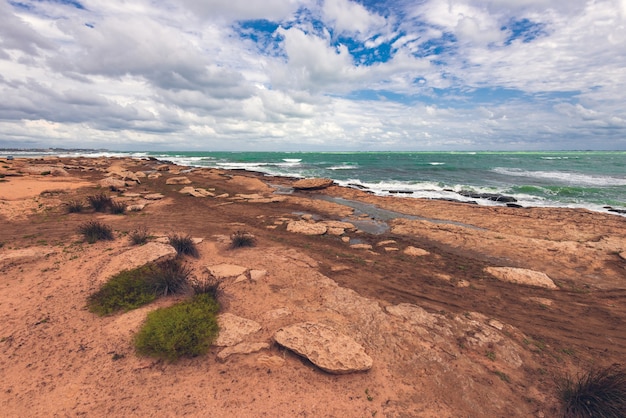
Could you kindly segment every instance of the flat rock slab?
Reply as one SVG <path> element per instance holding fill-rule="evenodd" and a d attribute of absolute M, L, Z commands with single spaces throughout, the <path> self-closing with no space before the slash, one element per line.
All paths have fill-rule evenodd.
<path fill-rule="evenodd" d="M 520 284 L 545 288 L 553 290 L 558 290 L 558 287 L 545 273 L 526 269 L 509 267 L 486 267 L 485 271 L 500 280 L 511 283 Z"/>
<path fill-rule="evenodd" d="M 229 313 L 225 313 L 218 316 L 219 334 L 214 344 L 214 345 L 230 347 L 235 346 L 243 342 L 246 336 L 257 332 L 261 329 L 261 325 L 255 321 L 244 318 Z"/>
<path fill-rule="evenodd" d="M 152 241 L 140 246 L 136 246 L 112 258 L 108 265 L 100 272 L 105 275 L 113 275 L 118 273 L 123 270 L 128 270 L 142 266 L 152 262 L 173 258 L 177 256 L 176 249 L 168 244 Z"/>
<path fill-rule="evenodd" d="M 345 374 L 366 371 L 372 368 L 373 359 L 366 353 L 363 347 L 350 337 L 340 333 L 331 327 L 320 323 L 304 322 L 281 328 L 274 334 L 274 340 L 282 346 L 306 358 L 321 369 L 331 374 Z"/>
<path fill-rule="evenodd" d="M 190 184 L 192 183 L 190 179 L 186 177 L 171 177 L 166 180 L 166 184 L 169 185 L 183 185 Z"/>
<path fill-rule="evenodd" d="M 208 271 L 217 279 L 224 279 L 232 277 L 237 277 L 246 273 L 248 268 L 241 266 L 230 264 L 222 263 L 224 264 L 213 265 L 207 267 Z"/>
<path fill-rule="evenodd" d="M 335 182 L 331 179 L 325 178 L 309 178 L 303 179 L 297 181 L 293 184 L 293 188 L 297 190 L 314 190 L 323 189 L 331 186 Z"/>
<path fill-rule="evenodd" d="M 411 246 L 409 246 L 405 248 L 403 252 L 408 255 L 417 257 L 421 256 L 425 256 L 430 254 L 429 252 L 423 249 Z"/>
<path fill-rule="evenodd" d="M 199 188 L 194 188 L 190 186 L 185 187 L 179 191 L 179 193 L 184 194 L 190 195 L 190 196 L 203 198 L 208 197 L 213 197 L 216 195 L 215 194 L 205 189 Z"/>
<path fill-rule="evenodd" d="M 326 233 L 328 229 L 326 225 L 319 223 L 313 223 L 305 221 L 294 221 L 288 223 L 287 227 L 287 231 L 307 235 L 322 235 Z"/>
<path fill-rule="evenodd" d="M 240 354 L 249 354 L 259 352 L 259 351 L 269 349 L 270 347 L 269 343 L 265 342 L 258 342 L 254 343 L 246 342 L 241 343 L 231 347 L 227 347 L 222 350 L 217 354 L 217 358 L 220 362 L 224 362 L 229 357 L 233 355 Z"/>

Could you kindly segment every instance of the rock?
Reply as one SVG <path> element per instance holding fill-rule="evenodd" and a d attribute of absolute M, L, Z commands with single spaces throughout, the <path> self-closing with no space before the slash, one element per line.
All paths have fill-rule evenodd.
<path fill-rule="evenodd" d="M 166 182 L 167 185 L 183 185 L 190 184 L 192 183 L 190 179 L 186 177 L 182 176 L 184 177 L 172 177 L 167 179 Z"/>
<path fill-rule="evenodd" d="M 127 206 L 126 210 L 130 212 L 137 212 L 142 211 L 145 207 L 147 205 L 143 204 L 135 204 Z"/>
<path fill-rule="evenodd" d="M 335 183 L 332 179 L 324 178 L 308 178 L 306 179 L 302 179 L 297 181 L 293 184 L 293 188 L 297 190 L 316 190 L 323 189 L 329 187 Z"/>
<path fill-rule="evenodd" d="M 217 355 L 217 359 L 221 362 L 225 362 L 227 358 L 233 355 L 240 354 L 248 354 L 271 348 L 270 347 L 269 343 L 260 342 L 254 343 L 244 342 L 231 347 L 227 347 L 219 352 Z"/>
<path fill-rule="evenodd" d="M 416 256 L 425 256 L 430 254 L 429 252 L 423 249 L 411 246 L 409 246 L 403 251 L 405 255 Z"/>
<path fill-rule="evenodd" d="M 107 277 L 115 274 L 123 270 L 127 270 L 142 266 L 149 263 L 173 258 L 177 256 L 175 248 L 168 244 L 151 241 L 143 245 L 134 247 L 114 257 L 111 257 L 110 261 L 106 267 L 102 269 L 101 274 Z"/>
<path fill-rule="evenodd" d="M 372 367 L 373 361 L 371 357 L 366 354 L 364 348 L 351 338 L 338 332 L 331 327 L 320 323 L 304 322 L 281 328 L 274 334 L 274 340 L 282 346 L 306 358 L 321 369 L 331 374 L 343 374 L 366 371 Z"/>
<path fill-rule="evenodd" d="M 149 193 L 151 194 L 146 194 L 144 197 L 144 199 L 149 200 L 160 200 L 164 198 L 164 197 L 165 196 L 160 193 Z"/>
<path fill-rule="evenodd" d="M 56 252 L 51 249 L 43 247 L 30 247 L 27 248 L 12 250 L 0 254 L 0 265 L 4 262 L 11 263 L 24 263 L 36 260 L 47 256 Z"/>
<path fill-rule="evenodd" d="M 250 279 L 255 282 L 262 280 L 267 276 L 267 271 L 265 270 L 250 270 L 249 275 L 250 273 Z"/>
<path fill-rule="evenodd" d="M 465 197 L 486 199 L 488 200 L 506 203 L 510 203 L 517 202 L 517 199 L 511 196 L 506 196 L 501 194 L 487 193 L 478 193 L 467 191 L 460 191 L 459 194 Z"/>
<path fill-rule="evenodd" d="M 397 242 L 394 240 L 385 240 L 377 243 L 376 246 L 387 246 L 392 244 L 396 244 Z"/>
<path fill-rule="evenodd" d="M 220 264 L 207 267 L 208 271 L 217 279 L 224 279 L 232 277 L 237 277 L 242 275 L 246 273 L 248 269 L 244 267 L 236 265 L 223 263 L 224 264 Z"/>
<path fill-rule="evenodd" d="M 324 235 L 327 231 L 327 226 L 323 224 L 319 223 L 312 223 L 305 221 L 293 221 L 288 223 L 287 227 L 287 231 L 297 233 L 308 235 Z"/>
<path fill-rule="evenodd" d="M 190 186 L 186 186 L 178 192 L 182 194 L 187 194 L 194 197 L 204 198 L 207 197 L 213 197 L 215 193 L 212 193 L 204 189 L 200 188 L 194 188 Z"/>
<path fill-rule="evenodd" d="M 127 186 L 125 181 L 123 180 L 111 177 L 108 177 L 99 181 L 99 183 L 101 187 L 117 189 L 122 189 L 126 187 Z"/>
<path fill-rule="evenodd" d="M 254 321 L 228 313 L 225 313 L 218 316 L 219 334 L 214 344 L 217 346 L 225 346 L 229 347 L 234 346 L 242 342 L 246 336 L 257 332 L 261 329 L 261 325 Z"/>
<path fill-rule="evenodd" d="M 355 225 L 349 222 L 337 221 L 323 221 L 323 225 L 324 224 L 329 228 L 335 228 L 352 231 L 356 229 Z"/>
<path fill-rule="evenodd" d="M 258 364 L 264 367 L 271 368 L 279 368 L 283 366 L 285 362 L 285 359 L 279 356 L 271 355 L 260 355 L 257 359 L 257 364 Z"/>
<path fill-rule="evenodd" d="M 169 171 L 170 169 L 170 165 L 166 164 L 162 164 L 164 165 L 160 165 L 155 168 L 157 171 L 161 172 L 165 171 Z"/>
<path fill-rule="evenodd" d="M 505 267 L 486 267 L 485 271 L 500 280 L 511 283 L 540 287 L 554 290 L 558 290 L 558 287 L 545 273 L 521 268 Z"/>
<path fill-rule="evenodd" d="M 370 250 L 372 249 L 372 245 L 368 244 L 360 243 L 358 244 L 354 244 L 350 245 L 350 248 L 357 249 Z"/>
<path fill-rule="evenodd" d="M 626 251 L 622 252 L 620 252 L 619 255 L 623 260 L 626 260 Z"/>
<path fill-rule="evenodd" d="M 161 177 L 162 175 L 163 174 L 156 172 L 158 173 L 152 173 L 147 176 L 149 180 L 150 179 L 157 179 Z"/>

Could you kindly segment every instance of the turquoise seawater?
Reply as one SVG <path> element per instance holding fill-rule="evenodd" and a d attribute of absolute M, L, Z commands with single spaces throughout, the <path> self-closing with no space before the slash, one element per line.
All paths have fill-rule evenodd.
<path fill-rule="evenodd" d="M 190 166 L 248 170 L 274 175 L 297 177 L 328 177 L 345 186 L 364 188 L 380 195 L 391 195 L 401 198 L 439 198 L 475 201 L 487 205 L 503 205 L 486 199 L 471 199 L 462 196 L 457 192 L 492 193 L 515 197 L 522 206 L 580 207 L 598 211 L 607 211 L 607 206 L 622 210 L 626 209 L 626 151 L 563 151 L 559 152 L 337 152 L 333 153 L 229 152 L 103 152 L 88 155 L 122 155 L 138 157 L 148 156 Z"/>
<path fill-rule="evenodd" d="M 524 206 L 579 207 L 606 212 L 608 206 L 618 209 L 626 209 L 626 152 L 579 152 L 353 152 L 337 153 L 217 152 L 190 152 L 146 153 L 148 155 L 186 165 L 249 170 L 274 175 L 301 177 L 328 177 L 343 185 L 368 189 L 376 194 L 400 196 L 407 198 L 441 198 L 477 201 L 481 204 L 502 204 L 483 199 L 468 199 L 458 195 L 459 191 L 470 191 L 476 193 L 494 193 L 515 197 Z"/>

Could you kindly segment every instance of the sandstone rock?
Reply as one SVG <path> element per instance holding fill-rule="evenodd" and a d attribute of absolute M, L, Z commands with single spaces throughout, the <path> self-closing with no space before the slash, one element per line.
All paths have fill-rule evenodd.
<path fill-rule="evenodd" d="M 183 185 L 190 184 L 192 183 L 190 179 L 186 177 L 182 176 L 184 177 L 172 177 L 167 179 L 166 182 L 167 185 Z"/>
<path fill-rule="evenodd" d="M 43 247 L 31 247 L 21 249 L 13 250 L 0 254 L 0 265 L 4 262 L 13 263 L 23 263 L 31 261 L 42 258 L 54 253 L 55 251 L 51 249 Z"/>
<path fill-rule="evenodd" d="M 162 176 L 162 174 L 157 172 L 158 173 L 152 173 L 148 175 L 148 179 L 157 179 Z"/>
<path fill-rule="evenodd" d="M 285 362 L 285 359 L 281 357 L 273 355 L 260 355 L 257 359 L 257 364 L 269 368 L 279 368 L 283 366 Z"/>
<path fill-rule="evenodd" d="M 521 268 L 505 267 L 486 267 L 485 271 L 500 280 L 511 283 L 540 287 L 554 290 L 558 290 L 558 287 L 545 273 Z"/>
<path fill-rule="evenodd" d="M 249 275 L 250 273 L 250 278 L 251 280 L 256 282 L 264 279 L 267 275 L 267 271 L 265 270 L 250 270 Z"/>
<path fill-rule="evenodd" d="M 398 243 L 394 240 L 385 240 L 377 243 L 376 246 L 378 246 L 385 247 L 390 245 Z"/>
<path fill-rule="evenodd" d="M 619 255 L 623 260 L 626 260 L 626 251 L 622 252 L 620 252 Z"/>
<path fill-rule="evenodd" d="M 323 189 L 330 186 L 335 183 L 332 179 L 324 178 L 309 178 L 303 179 L 297 181 L 293 184 L 293 188 L 297 190 L 314 190 Z"/>
<path fill-rule="evenodd" d="M 358 244 L 354 244 L 350 245 L 350 248 L 357 249 L 371 250 L 373 245 L 360 243 Z"/>
<path fill-rule="evenodd" d="M 254 321 L 228 313 L 225 313 L 218 316 L 219 334 L 214 344 L 217 346 L 225 346 L 229 347 L 234 346 L 242 342 L 246 336 L 257 332 L 261 329 L 261 325 Z"/>
<path fill-rule="evenodd" d="M 109 188 L 122 189 L 126 187 L 127 186 L 125 181 L 123 180 L 111 177 L 108 177 L 99 181 L 99 183 L 101 187 Z"/>
<path fill-rule="evenodd" d="M 295 233 L 299 233 L 307 235 L 324 235 L 327 231 L 327 226 L 323 224 L 319 223 L 312 223 L 305 221 L 293 221 L 288 223 L 287 227 L 287 231 Z"/>
<path fill-rule="evenodd" d="M 237 277 L 246 273 L 248 269 L 246 267 L 230 264 L 223 263 L 223 264 L 208 266 L 207 268 L 212 275 L 217 279 L 224 279 L 232 277 Z"/>
<path fill-rule="evenodd" d="M 147 200 L 160 200 L 164 198 L 164 197 L 165 196 L 160 193 L 149 193 L 151 194 L 147 194 L 143 197 Z"/>
<path fill-rule="evenodd" d="M 187 194 L 194 197 L 204 198 L 206 197 L 210 197 L 214 196 L 214 194 L 204 189 L 200 188 L 194 188 L 190 186 L 186 186 L 178 192 L 182 194 Z"/>
<path fill-rule="evenodd" d="M 115 274 L 123 270 L 127 270 L 142 266 L 151 262 L 169 259 L 173 258 L 177 256 L 177 252 L 171 245 L 152 241 L 143 245 L 133 247 L 122 253 L 111 258 L 107 266 L 101 271 L 101 275 L 107 277 Z"/>
<path fill-rule="evenodd" d="M 374 361 L 365 352 L 362 346 L 351 338 L 338 332 L 333 328 L 323 324 L 310 322 L 304 322 L 279 329 L 274 335 L 274 339 L 277 343 L 306 358 L 321 369 L 332 374 L 344 374 L 370 370 Z"/>
<path fill-rule="evenodd" d="M 143 204 L 132 204 L 134 205 L 129 205 L 126 210 L 130 212 L 137 212 L 142 211 L 145 207 L 147 205 Z"/>
<path fill-rule="evenodd" d="M 406 248 L 405 247 L 404 253 L 411 256 L 423 256 L 431 254 L 427 251 L 416 247 L 410 246 Z"/>
<path fill-rule="evenodd" d="M 248 354 L 271 348 L 269 344 L 265 342 L 261 342 L 253 343 L 244 342 L 231 347 L 227 347 L 220 351 L 217 355 L 217 359 L 221 362 L 225 362 L 227 358 L 233 355 L 240 354 Z"/>
<path fill-rule="evenodd" d="M 323 221 L 323 225 L 324 224 L 329 228 L 337 228 L 345 230 L 356 230 L 356 229 L 355 225 L 349 222 L 337 221 Z"/>
<path fill-rule="evenodd" d="M 161 172 L 165 171 L 169 171 L 170 170 L 170 166 L 167 164 L 162 164 L 164 165 L 160 165 L 155 168 L 156 170 Z"/>

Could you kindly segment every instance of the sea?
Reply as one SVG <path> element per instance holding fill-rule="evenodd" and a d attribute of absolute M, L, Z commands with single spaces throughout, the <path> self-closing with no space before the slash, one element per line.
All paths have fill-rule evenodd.
<path fill-rule="evenodd" d="M 155 152 L 73 151 L 51 150 L 46 152 L 24 151 L 12 151 L 15 157 L 48 155 L 67 156 L 123 156 L 139 158 L 151 157 L 187 166 L 253 171 L 275 176 L 285 176 L 297 178 L 320 177 L 330 178 L 340 185 L 366 190 L 377 195 L 410 198 L 443 199 L 475 202 L 481 205 L 504 205 L 505 203 L 487 198 L 466 197 L 467 193 L 512 196 L 518 205 L 526 207 L 557 207 L 582 208 L 625 216 L 626 210 L 626 151 L 492 152 Z"/>

